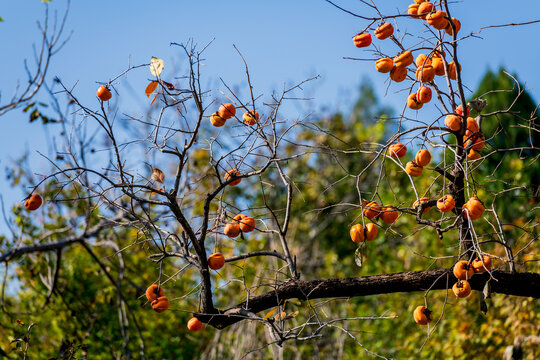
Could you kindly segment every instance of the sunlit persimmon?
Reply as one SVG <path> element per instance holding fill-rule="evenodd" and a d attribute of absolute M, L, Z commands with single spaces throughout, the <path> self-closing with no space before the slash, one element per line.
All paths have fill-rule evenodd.
<path fill-rule="evenodd" d="M 96 93 L 97 97 L 102 101 L 104 101 L 104 102 L 109 100 L 112 98 L 112 94 L 110 90 L 105 86 L 104 85 L 100 85 L 97 90 Z"/>
<path fill-rule="evenodd" d="M 401 143 L 396 143 L 391 145 L 390 146 L 388 151 L 390 155 L 390 156 L 400 158 L 404 157 L 406 154 L 407 149 L 405 145 Z"/>
<path fill-rule="evenodd" d="M 409 161 L 406 165 L 405 170 L 407 173 L 408 174 L 413 177 L 417 177 L 421 175 L 423 170 L 423 167 L 419 165 L 412 161 Z"/>
<path fill-rule="evenodd" d="M 371 220 L 379 216 L 381 208 L 380 205 L 373 201 L 371 201 L 364 205 L 364 209 L 363 212 L 364 216 Z"/>
<path fill-rule="evenodd" d="M 418 110 L 422 108 L 423 107 L 423 103 L 419 102 L 417 98 L 417 94 L 415 93 L 413 93 L 409 95 L 407 99 L 407 106 L 412 109 L 414 110 Z"/>
<path fill-rule="evenodd" d="M 422 167 L 427 166 L 431 161 L 431 153 L 426 149 L 422 149 L 417 152 L 417 153 L 414 160 L 416 164 Z"/>
<path fill-rule="evenodd" d="M 214 270 L 218 270 L 221 269 L 224 265 L 225 263 L 225 259 L 222 253 L 214 253 L 209 256 L 207 260 L 209 268 Z"/>
<path fill-rule="evenodd" d="M 445 195 L 437 201 L 437 205 L 438 209 L 442 212 L 448 212 L 452 210 L 455 206 L 455 201 L 452 195 Z"/>
<path fill-rule="evenodd" d="M 394 66 L 390 73 L 390 77 L 392 81 L 397 82 L 401 82 L 405 80 L 407 76 L 407 68 Z"/>
<path fill-rule="evenodd" d="M 464 298 L 469 296 L 471 292 L 471 287 L 468 281 L 464 280 L 459 280 L 453 285 L 452 290 L 457 298 Z"/>
<path fill-rule="evenodd" d="M 418 13 L 419 4 L 413 3 L 415 4 L 410 4 L 408 7 L 408 15 L 409 15 L 415 18 L 419 18 Z"/>
<path fill-rule="evenodd" d="M 363 242 L 365 241 L 365 237 L 363 225 L 357 224 L 353 226 L 352 226 L 350 230 L 350 236 L 353 242 L 358 243 Z"/>
<path fill-rule="evenodd" d="M 481 201 L 478 198 L 474 197 L 470 199 L 463 205 L 463 216 L 471 220 L 476 220 L 480 218 L 483 214 L 485 210 L 485 208 Z"/>
<path fill-rule="evenodd" d="M 418 81 L 425 83 L 430 82 L 434 79 L 435 75 L 435 71 L 431 64 L 425 64 L 420 66 L 419 66 L 416 71 L 416 77 Z"/>
<path fill-rule="evenodd" d="M 451 130 L 456 132 L 460 130 L 462 125 L 462 119 L 461 117 L 456 115 L 450 114 L 445 117 L 445 126 L 447 127 Z"/>
<path fill-rule="evenodd" d="M 229 103 L 225 103 L 220 106 L 220 107 L 218 111 L 218 115 L 221 117 L 226 120 L 231 118 L 235 116 L 236 112 L 236 108 L 233 104 Z"/>
<path fill-rule="evenodd" d="M 216 112 L 215 112 L 210 116 L 210 120 L 213 126 L 217 127 L 221 127 L 222 126 L 226 123 L 226 119 L 223 118 L 219 116 L 220 115 Z"/>
<path fill-rule="evenodd" d="M 253 217 L 250 217 L 244 214 L 237 214 L 233 219 L 233 221 L 239 224 L 240 230 L 246 233 L 253 231 L 255 228 L 255 221 Z"/>
<path fill-rule="evenodd" d="M 249 110 L 243 114 L 243 119 L 244 123 L 251 126 L 256 124 L 257 123 L 259 119 L 259 115 L 257 111 L 253 110 Z"/>
<path fill-rule="evenodd" d="M 460 114 L 458 115 L 463 115 L 463 108 L 461 104 L 455 109 L 455 113 Z M 470 109 L 471 108 L 467 107 L 467 117 L 471 116 L 470 115 Z"/>
<path fill-rule="evenodd" d="M 431 65 L 431 59 L 425 54 L 420 54 L 416 57 L 415 62 L 416 66 L 419 67 L 423 66 L 424 65 Z"/>
<path fill-rule="evenodd" d="M 411 51 L 405 51 L 401 53 L 394 57 L 394 62 L 395 66 L 400 67 L 406 67 L 411 64 L 412 64 L 414 60 Z"/>
<path fill-rule="evenodd" d="M 444 75 L 445 73 L 444 64 L 442 58 L 438 57 L 433 57 L 432 60 L 431 64 L 435 72 L 435 75 L 440 76 Z"/>
<path fill-rule="evenodd" d="M 225 225 L 224 230 L 224 234 L 229 237 L 232 238 L 233 238 L 237 237 L 240 233 L 240 228 L 238 224 L 236 223 L 229 223 Z"/>
<path fill-rule="evenodd" d="M 379 39 L 381 40 L 385 39 L 389 37 L 393 34 L 394 30 L 393 26 L 390 22 L 386 22 L 382 24 L 374 31 L 375 36 Z"/>
<path fill-rule="evenodd" d="M 364 229 L 365 239 L 367 241 L 373 241 L 376 237 L 378 233 L 378 229 L 376 225 L 373 223 L 367 223 Z"/>
<path fill-rule="evenodd" d="M 448 25 L 447 14 L 443 11 L 438 10 L 427 14 L 425 18 L 428 24 L 432 26 L 436 29 L 440 30 L 444 29 Z M 420 7 L 422 6 L 421 4 Z"/>
<path fill-rule="evenodd" d="M 426 19 L 426 16 L 434 10 L 434 4 L 428 1 L 426 1 L 421 3 L 420 2 L 418 9 L 418 14 L 422 19 Z"/>
<path fill-rule="evenodd" d="M 432 98 L 432 91 L 430 87 L 426 86 L 420 86 L 417 91 L 416 93 L 416 97 L 417 101 L 424 104 L 429 102 Z"/>
<path fill-rule="evenodd" d="M 446 33 L 451 36 L 453 35 L 453 29 L 451 23 L 453 23 L 455 27 L 456 31 L 456 35 L 458 33 L 461 27 L 461 22 L 455 18 L 453 16 L 450 21 L 448 23 L 444 30 L 445 30 Z"/>
<path fill-rule="evenodd" d="M 492 269 L 492 262 L 490 257 L 486 255 L 484 255 L 483 257 L 482 255 L 482 260 L 479 258 L 474 259 L 471 265 L 475 273 L 484 273 Z"/>
<path fill-rule="evenodd" d="M 414 310 L 413 315 L 415 322 L 421 325 L 426 325 L 433 320 L 432 312 L 427 308 L 424 306 L 419 306 Z"/>
<path fill-rule="evenodd" d="M 472 161 L 480 159 L 482 156 L 479 152 L 473 149 L 470 149 L 467 156 L 468 160 Z"/>
<path fill-rule="evenodd" d="M 391 58 L 380 58 L 382 59 L 378 59 L 375 63 L 375 66 L 377 71 L 383 73 L 387 73 L 391 71 L 392 70 L 394 66 L 393 61 Z"/>
<path fill-rule="evenodd" d="M 473 133 L 479 132 L 479 126 L 477 122 L 474 118 L 470 117 L 468 117 L 467 120 L 467 130 L 471 131 Z"/>
<path fill-rule="evenodd" d="M 372 41 L 372 36 L 368 33 L 359 33 L 353 37 L 353 41 L 355 46 L 359 48 L 366 47 L 370 45 Z"/>
<path fill-rule="evenodd" d="M 467 280 L 471 278 L 474 274 L 474 270 L 472 266 L 465 260 L 461 260 L 456 263 L 453 268 L 453 273 L 456 278 L 460 280 Z"/>
<path fill-rule="evenodd" d="M 448 63 L 448 75 L 450 79 L 455 80 L 457 79 L 457 76 L 456 65 L 454 61 L 450 61 L 452 62 Z M 457 67 L 460 72 L 461 70 L 461 65 L 460 65 Z"/>

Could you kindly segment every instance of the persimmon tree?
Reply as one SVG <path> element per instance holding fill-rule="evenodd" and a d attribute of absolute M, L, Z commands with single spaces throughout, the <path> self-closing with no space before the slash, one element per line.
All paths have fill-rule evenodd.
<path fill-rule="evenodd" d="M 360 31 L 352 40 L 363 55 L 355 60 L 372 62 L 381 79 L 405 104 L 397 117 L 384 109 L 361 104 L 367 118 L 378 120 L 356 134 L 340 131 L 340 117 L 313 121 L 308 117 L 291 120 L 283 110 L 286 103 L 306 100 L 299 94 L 307 79 L 266 96 L 258 92 L 242 54 L 247 86 L 239 92 L 223 80 L 218 91 L 203 88 L 201 61 L 205 48 L 192 43 L 171 45 L 181 50 L 186 72 L 165 77 L 163 60 L 152 57 L 150 63 L 133 66 L 100 85 L 95 103 L 86 104 L 79 100 L 82 89 L 57 81 L 58 90 L 68 99 L 66 111 L 59 111 L 64 137 L 64 148 L 48 159 L 53 170 L 33 182 L 26 207 L 41 214 L 38 220 L 21 208 L 17 209 L 19 231 L 5 241 L 0 258 L 6 267 L 15 262 L 19 272 L 38 276 L 45 305 L 59 296 L 69 310 L 70 284 L 62 285 L 64 253 L 80 246 L 96 268 L 99 286 L 111 288 L 108 306 L 118 312 L 122 345 L 114 353 L 134 352 L 134 341 L 141 357 L 151 358 L 144 326 L 152 321 L 139 316 L 132 302 L 137 297 L 151 316 L 166 317 L 173 313 L 190 313 L 189 330 L 207 332 L 212 327 L 222 331 L 237 323 L 257 324 L 265 329 L 266 341 L 252 349 L 298 341 L 318 341 L 326 331 L 335 330 L 344 334 L 370 354 L 383 358 L 389 354 L 373 353 L 346 324 L 359 321 L 396 321 L 392 314 L 326 316 L 325 306 L 371 295 L 417 293 L 414 320 L 429 327 L 418 347 L 422 347 L 444 320 L 449 298 L 479 293 L 480 305 L 475 311 L 488 312 L 487 300 L 493 292 L 514 297 L 540 298 L 540 275 L 536 264 L 527 269 L 516 257 L 538 249 L 538 184 L 516 184 L 506 178 L 492 187 L 488 178 L 497 179 L 497 166 L 491 175 L 479 175 L 485 165 L 494 159 L 501 165 L 510 158 L 536 167 L 539 153 L 536 109 L 530 113 L 516 112 L 514 106 L 525 93 L 516 80 L 511 105 L 500 108 L 486 100 L 488 94 L 509 89 L 492 89 L 467 101 L 459 44 L 471 35 L 463 35 L 447 1 L 417 2 L 392 14 L 382 14 L 373 2 L 361 2 L 370 15 L 350 13 L 360 20 Z M 431 263 L 418 271 L 385 272 L 353 278 L 351 274 L 370 266 L 383 249 L 373 249 L 374 240 L 404 241 L 412 236 L 426 236 L 438 245 L 438 253 L 425 253 L 411 246 L 401 258 L 417 256 Z M 342 276 L 328 279 L 305 254 L 332 222 L 344 224 L 321 249 L 339 245 L 351 260 Z M 117 84 L 127 75 L 148 78 L 146 93 L 150 110 L 147 114 L 120 114 L 115 104 Z M 499 209 L 515 193 L 530 201 L 530 209 L 517 224 Z M 493 140 L 510 127 L 528 135 L 511 143 Z M 321 204 L 316 198 L 341 189 L 343 196 Z M 435 118 L 424 116 L 423 111 L 432 105 L 440 114 Z M 44 204 L 36 210 L 35 194 L 44 194 Z M 82 326 L 97 320 L 79 315 Z M 460 307 L 474 306 L 460 299 Z M 412 311 L 404 321 L 414 322 Z"/>

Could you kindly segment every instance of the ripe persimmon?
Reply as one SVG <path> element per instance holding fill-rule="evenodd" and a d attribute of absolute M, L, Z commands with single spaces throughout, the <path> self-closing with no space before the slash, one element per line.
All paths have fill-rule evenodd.
<path fill-rule="evenodd" d="M 415 322 L 421 325 L 426 325 L 433 320 L 432 312 L 426 307 L 424 306 L 419 306 L 414 310 L 413 315 Z"/>
<path fill-rule="evenodd" d="M 192 317 L 188 322 L 187 326 L 190 331 L 196 332 L 202 329 L 203 325 L 203 323 L 197 319 L 198 318 Z"/>
<path fill-rule="evenodd" d="M 453 268 L 453 273 L 456 278 L 460 280 L 467 280 L 471 278 L 474 274 L 474 270 L 472 266 L 468 264 L 468 261 L 462 260 L 456 263 Z"/>
<path fill-rule="evenodd" d="M 225 263 L 225 259 L 222 253 L 214 253 L 209 256 L 207 260 L 209 268 L 215 270 L 221 269 L 224 265 Z"/>
<path fill-rule="evenodd" d="M 33 211 L 38 209 L 42 204 L 42 199 L 40 195 L 38 194 L 33 194 L 28 198 L 26 199 L 24 205 L 28 210 Z"/>
<path fill-rule="evenodd" d="M 155 300 L 159 297 L 164 296 L 164 290 L 156 284 L 152 284 L 147 288 L 146 293 L 145 293 L 148 300 L 149 301 L 151 302 Z"/>
<path fill-rule="evenodd" d="M 107 101 L 111 99 L 112 95 L 111 91 L 105 86 L 104 85 L 100 85 L 97 90 L 96 93 L 97 97 L 102 101 Z"/>

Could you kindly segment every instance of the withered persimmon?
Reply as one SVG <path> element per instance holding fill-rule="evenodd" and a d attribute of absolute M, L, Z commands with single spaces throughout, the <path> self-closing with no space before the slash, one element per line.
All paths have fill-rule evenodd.
<path fill-rule="evenodd" d="M 400 67 L 406 67 L 411 64 L 412 64 L 414 60 L 411 51 L 405 51 L 401 53 L 394 57 L 394 62 L 395 66 Z"/>
<path fill-rule="evenodd" d="M 431 153 L 426 149 L 422 149 L 417 152 L 417 153 L 414 160 L 416 164 L 422 167 L 426 166 L 430 163 L 431 159 Z"/>
<path fill-rule="evenodd" d="M 164 296 L 164 292 L 163 289 L 156 284 L 153 284 L 147 288 L 145 294 L 148 300 L 148 301 L 152 302 L 153 301 L 159 297 Z"/>
<path fill-rule="evenodd" d="M 424 306 L 419 306 L 414 310 L 413 315 L 415 322 L 421 325 L 426 325 L 433 320 L 432 312 L 426 307 Z"/>
<path fill-rule="evenodd" d="M 399 142 L 391 145 L 390 146 L 388 151 L 390 155 L 390 156 L 395 157 L 401 158 L 405 156 L 406 154 L 407 149 L 405 145 Z"/>
<path fill-rule="evenodd" d="M 432 91 L 430 87 L 426 86 L 420 86 L 417 91 L 416 93 L 416 97 L 417 101 L 422 103 L 424 104 L 429 102 L 432 98 Z"/>
<path fill-rule="evenodd" d="M 407 68 L 405 67 L 400 67 L 394 66 L 390 73 L 390 77 L 392 81 L 396 82 L 400 82 L 404 81 L 407 76 Z"/>
<path fill-rule="evenodd" d="M 417 110 L 421 109 L 423 107 L 423 103 L 419 102 L 417 98 L 417 94 L 415 93 L 413 93 L 409 95 L 407 99 L 407 105 L 410 109 Z"/>
<path fill-rule="evenodd" d="M 203 325 L 203 323 L 196 318 L 194 317 L 193 317 L 188 321 L 187 325 L 187 328 L 191 331 L 196 332 L 202 329 Z"/>
<path fill-rule="evenodd" d="M 214 270 L 218 270 L 221 269 L 224 265 L 225 263 L 225 259 L 222 253 L 214 253 L 209 256 L 207 260 L 209 268 Z"/>
<path fill-rule="evenodd" d="M 475 220 L 480 218 L 483 214 L 485 210 L 485 208 L 481 201 L 478 198 L 474 197 L 470 199 L 463 205 L 463 216 L 466 218 L 470 218 L 471 220 Z"/>
<path fill-rule="evenodd" d="M 373 32 L 378 39 L 383 40 L 393 35 L 394 29 L 392 24 L 388 22 L 386 22 L 382 24 Z"/>
<path fill-rule="evenodd" d="M 406 173 L 413 177 L 417 177 L 421 175 L 423 170 L 423 167 L 419 165 L 412 161 L 409 161 L 406 165 L 405 169 Z"/>
<path fill-rule="evenodd" d="M 244 123 L 251 126 L 256 124 L 257 123 L 259 119 L 259 115 L 257 111 L 253 110 L 249 110 L 243 114 L 243 119 Z"/>
<path fill-rule="evenodd" d="M 445 195 L 437 201 L 437 205 L 438 209 L 442 212 L 448 212 L 452 210 L 455 206 L 455 201 L 452 195 Z"/>
<path fill-rule="evenodd" d="M 363 212 L 364 216 L 371 220 L 379 216 L 381 208 L 379 204 L 378 204 L 374 201 L 369 201 L 364 204 L 364 208 Z"/>
<path fill-rule="evenodd" d="M 166 311 L 168 309 L 170 305 L 167 297 L 165 296 L 161 296 L 151 302 L 151 307 L 152 305 L 153 310 L 159 313 Z"/>
<path fill-rule="evenodd" d="M 363 32 L 365 33 L 360 33 L 354 36 L 353 39 L 354 45 L 359 48 L 366 47 L 370 45 L 372 41 L 372 39 L 371 34 Z"/>
<path fill-rule="evenodd" d="M 220 115 L 216 112 L 215 112 L 210 116 L 210 120 L 213 126 L 217 127 L 221 127 L 226 123 L 226 119 L 223 118 L 219 116 Z"/>
<path fill-rule="evenodd" d="M 380 58 L 382 59 L 378 59 L 375 63 L 375 66 L 377 71 L 383 73 L 387 73 L 391 71 L 392 70 L 394 66 L 393 61 L 391 58 Z"/>
<path fill-rule="evenodd" d="M 255 228 L 255 221 L 253 217 L 250 217 L 244 214 L 238 214 L 233 218 L 234 222 L 238 223 L 241 231 L 245 233 L 252 232 Z"/>
<path fill-rule="evenodd" d="M 237 237 L 240 233 L 240 228 L 238 224 L 236 223 L 229 223 L 225 225 L 224 230 L 224 234 L 229 237 L 232 238 L 233 238 Z"/>
<path fill-rule="evenodd" d="M 461 260 L 456 263 L 453 268 L 453 273 L 456 278 L 460 280 L 467 280 L 471 278 L 474 274 L 474 270 L 472 266 L 465 260 Z"/>
<path fill-rule="evenodd" d="M 452 290 L 457 298 L 464 298 L 469 296 L 472 290 L 470 285 L 468 281 L 464 280 L 459 280 L 453 285 Z"/>
<path fill-rule="evenodd" d="M 381 208 L 380 217 L 385 223 L 390 224 L 394 223 L 398 217 L 399 216 L 399 212 L 391 205 L 387 205 Z"/>
<path fill-rule="evenodd" d="M 25 200 L 24 205 L 28 210 L 33 211 L 38 209 L 42 204 L 42 197 L 38 194 L 33 194 Z"/>
<path fill-rule="evenodd" d="M 102 101 L 104 101 L 104 102 L 109 100 L 112 98 L 112 94 L 110 90 L 105 86 L 104 85 L 100 85 L 97 90 L 96 93 L 97 97 Z"/>
<path fill-rule="evenodd" d="M 242 178 L 239 178 L 239 176 L 241 176 L 241 174 L 237 169 L 233 169 L 228 171 L 227 171 L 226 175 L 225 173 L 224 181 L 227 182 L 232 179 L 234 180 L 229 183 L 230 186 L 235 186 L 239 184 L 241 182 Z M 237 176 L 238 178 L 235 179 L 233 179 Z"/>
<path fill-rule="evenodd" d="M 492 266 L 491 258 L 488 256 L 484 255 L 483 257 L 482 255 L 482 261 L 480 258 L 476 258 L 471 264 L 473 269 L 475 273 L 484 273 L 490 270 L 491 270 Z"/>
<path fill-rule="evenodd" d="M 229 103 L 225 103 L 220 106 L 220 107 L 218 111 L 219 116 L 226 120 L 231 118 L 235 116 L 236 112 L 236 108 L 233 104 Z"/>

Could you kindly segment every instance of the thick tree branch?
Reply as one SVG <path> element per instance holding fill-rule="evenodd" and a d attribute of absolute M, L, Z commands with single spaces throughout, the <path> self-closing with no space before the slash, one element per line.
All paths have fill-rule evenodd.
<path fill-rule="evenodd" d="M 194 314 L 198 319 L 215 327 L 221 329 L 240 321 L 246 317 L 242 314 L 246 311 L 257 313 L 277 306 L 286 299 L 298 299 L 302 300 L 326 298 L 352 297 L 403 292 L 409 292 L 447 289 L 447 284 L 457 282 L 450 269 L 439 269 L 441 270 L 408 272 L 352 278 L 344 278 L 306 281 L 291 281 L 267 293 L 250 299 L 224 311 L 220 315 L 212 314 Z M 540 298 L 540 274 L 534 273 L 513 273 L 502 271 L 492 271 L 493 278 L 490 282 L 492 293 L 499 293 L 510 295 Z M 490 278 L 490 274 L 486 273 L 471 278 L 469 282 L 474 290 L 482 290 L 485 284 Z M 451 278 L 447 282 L 447 276 Z"/>

